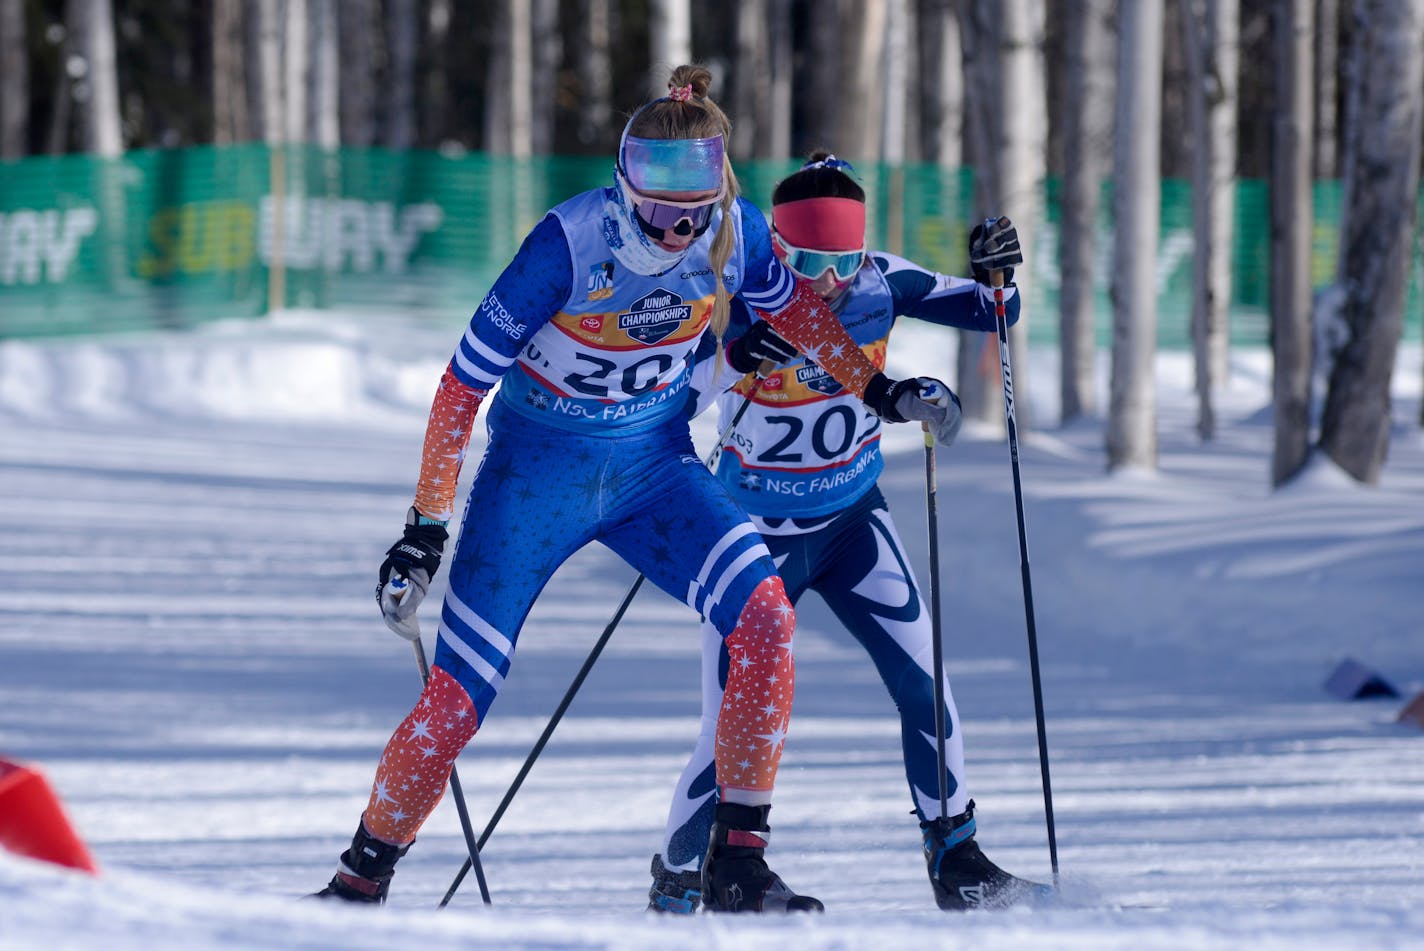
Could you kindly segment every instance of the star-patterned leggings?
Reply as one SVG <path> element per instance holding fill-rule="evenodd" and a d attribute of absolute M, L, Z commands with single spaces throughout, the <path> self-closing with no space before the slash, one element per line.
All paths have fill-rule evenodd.
<path fill-rule="evenodd" d="M 808 590 L 816 591 L 868 653 L 899 710 L 906 775 L 919 819 L 939 814 L 930 620 L 881 492 L 875 488 L 842 512 L 817 519 L 756 520 L 795 603 Z M 667 868 L 698 869 L 708 841 L 719 785 L 725 785 L 722 762 L 713 763 L 714 740 L 720 740 L 719 711 L 731 683 L 730 640 L 724 644 L 714 631 L 703 629 L 703 717 L 701 735 L 679 781 L 669 811 L 662 855 Z M 946 764 L 949 815 L 954 815 L 967 809 L 968 793 L 964 785 L 964 750 L 957 712 L 947 680 L 943 683 L 947 731 Z"/>
<path fill-rule="evenodd" d="M 455 757 L 485 718 L 508 673 L 522 624 L 539 592 L 563 561 L 592 540 L 602 542 L 663 590 L 696 610 L 727 643 L 734 666 L 727 679 L 727 704 L 718 716 L 716 761 L 730 801 L 768 802 L 788 722 L 793 684 L 791 640 L 795 617 L 767 548 L 744 513 L 697 457 L 685 419 L 637 433 L 595 437 L 553 429 L 512 410 L 497 396 L 488 419 L 489 444 L 471 489 L 457 545 L 450 561 L 449 587 L 442 607 L 432 677 L 418 705 L 394 733 L 385 750 L 363 821 L 371 835 L 397 845 L 409 842 L 437 802 Z M 610 605 L 623 584 L 610 584 Z"/>

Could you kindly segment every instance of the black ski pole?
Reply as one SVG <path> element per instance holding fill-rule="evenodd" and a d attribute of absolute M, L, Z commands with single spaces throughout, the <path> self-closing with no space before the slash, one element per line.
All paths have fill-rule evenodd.
<path fill-rule="evenodd" d="M 1012 377 L 1003 286 L 1003 272 L 995 269 L 990 276 L 994 297 L 1008 442 L 1010 451 L 1021 563 L 1021 573 L 1041 775 L 1045 806 L 1045 816 L 1051 865 L 1055 889 L 1058 885 L 1059 874 L 1042 690 L 1026 533 Z M 996 222 L 991 219 L 985 222 L 986 230 Z"/>
<path fill-rule="evenodd" d="M 471 820 L 456 768 L 452 764 L 449 781 L 469 854 L 465 861 L 474 867 L 483 903 L 487 905 L 492 904 L 490 894 L 479 857 L 480 844 L 475 841 Z M 418 635 L 412 642 L 423 682 L 428 682 L 431 674 L 422 642 Z"/>
<path fill-rule="evenodd" d="M 482 849 L 517 792 L 563 716 L 645 579 L 645 575 L 639 574 L 570 685 L 564 696 L 497 807 L 476 843 L 475 855 Z M 448 904 L 472 867 L 471 858 L 467 856 L 461 868 L 439 903 L 442 908 Z"/>
<path fill-rule="evenodd" d="M 943 679 L 943 653 L 941 620 L 937 515 L 937 480 L 934 439 L 928 424 L 924 425 L 929 568 L 930 606 L 932 630 L 933 695 L 936 712 L 936 743 L 940 808 L 940 816 L 947 819 L 946 744 L 946 733 Z"/>
<path fill-rule="evenodd" d="M 545 746 L 645 580 L 645 576 L 640 572 L 575 677 L 490 819 L 471 852 L 474 857 L 484 846 Z M 715 473 L 723 447 L 745 414 L 762 382 L 771 369 L 771 364 L 765 361 L 758 369 L 756 379 L 731 421 L 719 436 L 716 444 L 706 462 Z M 468 856 L 438 905 L 443 908 L 449 903 L 472 867 L 472 859 Z"/>

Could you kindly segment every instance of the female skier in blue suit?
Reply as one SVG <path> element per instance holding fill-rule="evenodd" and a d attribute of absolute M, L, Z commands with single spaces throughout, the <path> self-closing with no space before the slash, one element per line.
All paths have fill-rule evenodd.
<path fill-rule="evenodd" d="M 723 394 L 716 361 L 704 359 L 698 366 L 699 406 L 715 393 L 724 418 L 751 401 L 720 461 L 718 477 L 748 512 L 772 554 L 793 604 L 809 589 L 817 592 L 869 654 L 899 710 L 905 767 L 936 901 L 944 910 L 1009 904 L 1040 888 L 1002 871 L 984 856 L 976 843 L 973 804 L 964 785 L 964 747 L 948 682 L 944 682 L 948 815 L 940 815 L 930 619 L 877 480 L 883 465 L 879 447 L 881 420 L 811 360 L 794 356 L 758 382 L 747 376 Z M 936 274 L 886 252 L 865 253 L 865 195 L 844 162 L 819 152 L 800 170 L 777 185 L 772 201 L 774 253 L 826 300 L 858 345 L 877 366 L 884 366 L 887 340 L 897 314 L 948 326 L 989 332 L 997 329 L 988 273 L 1019 257 L 1019 240 L 1007 218 L 988 236 L 980 226 L 970 240 L 975 280 Z M 703 623 L 703 729 L 672 800 L 662 852 L 654 857 L 650 908 L 683 913 L 697 909 L 704 847 L 719 800 L 713 765 L 719 710 L 734 691 L 729 653 L 714 624 Z M 763 322 L 753 322 L 745 309 L 735 308 L 727 361 L 732 375 L 751 372 L 761 356 L 786 358 L 793 351 Z M 1020 302 L 1012 285 L 1004 290 L 1008 323 L 1017 321 Z"/>
<path fill-rule="evenodd" d="M 773 256 L 767 224 L 757 208 L 740 198 L 725 148 L 730 123 L 707 94 L 710 73 L 687 65 L 672 72 L 669 95 L 641 107 L 625 126 L 612 187 L 590 190 L 556 206 L 533 230 L 477 309 L 441 380 L 428 423 L 417 490 L 402 539 L 389 549 L 376 594 L 389 626 L 414 638 L 414 613 L 440 563 L 466 446 L 480 402 L 502 381 L 488 416 L 488 446 L 472 486 L 449 574 L 431 677 L 418 703 L 387 742 L 358 831 L 323 896 L 376 903 L 385 899 L 394 868 L 442 794 L 454 760 L 484 721 L 509 669 L 522 624 L 534 600 L 559 565 L 590 541 L 601 541 L 664 590 L 699 612 L 726 640 L 734 664 L 728 690 L 774 697 L 772 705 L 732 705 L 718 717 L 715 773 L 722 797 L 707 836 L 702 891 L 708 909 L 735 911 L 819 909 L 819 901 L 793 893 L 765 864 L 766 818 L 792 699 L 794 613 L 765 545 L 731 496 L 699 462 L 690 437 L 686 410 L 693 352 L 705 330 L 724 334 L 732 295 L 764 311 L 781 332 L 887 421 L 921 420 L 943 434 L 957 424 L 957 409 L 943 384 L 926 378 L 892 382 L 858 349 L 822 301 Z"/>

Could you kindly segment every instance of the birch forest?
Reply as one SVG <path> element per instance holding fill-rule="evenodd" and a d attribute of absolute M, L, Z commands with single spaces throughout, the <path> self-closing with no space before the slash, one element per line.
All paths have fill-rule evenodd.
<path fill-rule="evenodd" d="M 1390 441 L 1389 393 L 1417 248 L 1424 71 L 1424 0 L 638 0 L 0 0 L 0 190 L 6 162 L 71 152 L 117 157 L 130 150 L 247 143 L 470 151 L 516 156 L 611 154 L 628 113 L 657 94 L 673 64 L 705 62 L 717 79 L 712 93 L 733 119 L 732 159 L 792 159 L 822 145 L 859 162 L 972 168 L 977 214 L 1007 214 L 1018 224 L 1026 255 L 1057 254 L 1062 284 L 1057 314 L 1034 310 L 1034 287 L 1022 281 L 1025 320 L 1058 322 L 1061 358 L 1061 420 L 1019 420 L 1038 428 L 1101 415 L 1109 468 L 1156 466 L 1154 383 L 1158 217 L 1164 179 L 1189 182 L 1193 222 L 1191 327 L 1200 437 L 1214 438 L 1213 397 L 1227 377 L 1234 228 L 1268 231 L 1275 423 L 1272 482 L 1289 482 L 1316 446 L 1361 483 L 1377 481 Z M 1309 268 L 1313 183 L 1335 180 L 1343 189 L 1335 280 L 1324 287 Z M 1265 180 L 1270 190 L 1269 219 L 1242 223 L 1233 212 L 1234 185 L 1242 178 Z M 1111 347 L 1094 345 L 1094 259 L 1109 255 Z M 962 387 L 967 412 L 989 422 L 1003 415 L 996 390 Z M 1060 206 L 1057 242 L 1038 249 L 1050 180 Z M 1095 363 L 1110 360 L 1109 406 L 1095 405 Z M 1312 413 L 1312 379 L 1327 380 L 1322 406 Z M 1106 215 L 1113 223 L 1107 247 L 1094 224 Z"/>

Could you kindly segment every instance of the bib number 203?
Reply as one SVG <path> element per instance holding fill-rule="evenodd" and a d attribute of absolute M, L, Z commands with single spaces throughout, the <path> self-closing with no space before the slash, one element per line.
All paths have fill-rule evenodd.
<path fill-rule="evenodd" d="M 787 415 L 766 416 L 765 422 L 786 428 L 779 439 L 757 456 L 757 461 L 763 463 L 800 463 L 806 460 L 805 448 L 809 448 L 817 460 L 833 461 L 841 458 L 855 444 L 871 436 L 880 427 L 880 420 L 872 414 L 865 412 L 862 421 L 849 405 L 837 405 L 818 415 L 807 430 L 806 422 L 801 416 Z M 858 425 L 863 421 L 865 425 L 864 431 L 857 434 Z"/>

